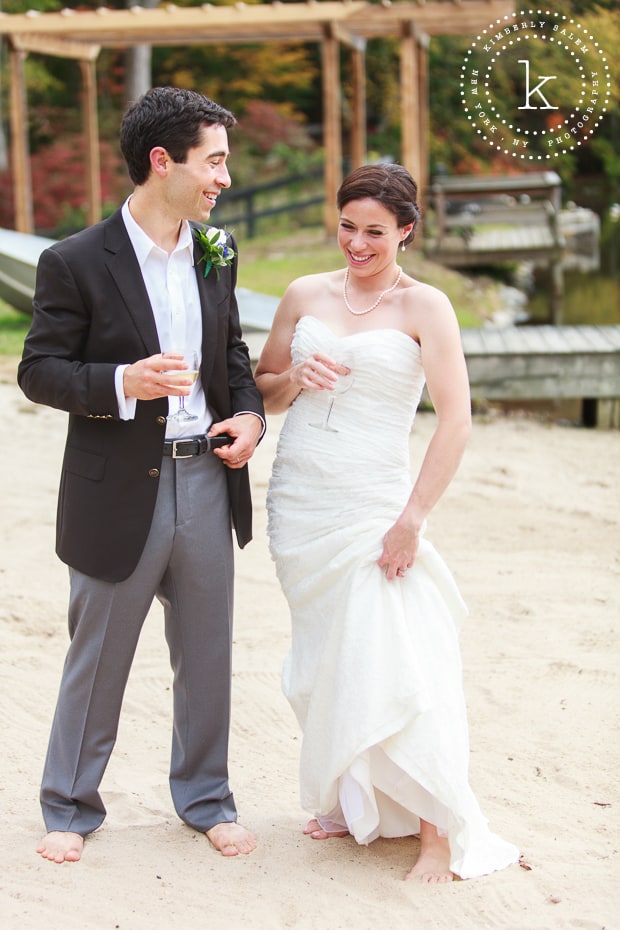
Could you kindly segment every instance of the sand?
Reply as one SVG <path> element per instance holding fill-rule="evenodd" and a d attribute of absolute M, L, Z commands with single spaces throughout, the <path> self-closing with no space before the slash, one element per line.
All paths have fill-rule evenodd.
<path fill-rule="evenodd" d="M 159 606 L 148 617 L 128 685 L 117 745 L 101 788 L 109 813 L 102 829 L 88 839 L 81 863 L 58 865 L 42 860 L 34 851 L 43 832 L 37 791 L 67 640 L 66 625 L 67 571 L 53 553 L 57 483 L 66 426 L 65 414 L 29 404 L 14 384 L 14 366 L 6 361 L 0 373 L 0 400 L 5 420 L 0 482 L 2 488 L 0 585 L 1 717 L 0 797 L 2 802 L 0 925 L 8 930 L 170 930 L 239 930 L 368 930 L 382 926 L 394 930 L 552 930 L 611 930 L 620 927 L 620 892 L 618 886 L 618 680 L 620 432 L 589 431 L 523 416 L 479 416 L 459 475 L 431 517 L 428 534 L 454 572 L 471 612 L 461 635 L 472 744 L 470 781 L 494 830 L 518 844 L 531 869 L 516 865 L 494 876 L 428 888 L 402 881 L 418 849 L 414 839 L 381 841 L 359 848 L 351 838 L 318 843 L 300 834 L 306 819 L 297 795 L 298 727 L 280 689 L 280 667 L 287 648 L 289 620 L 265 538 L 265 492 L 281 419 L 274 417 L 251 466 L 255 503 L 255 541 L 238 555 L 230 776 L 242 821 L 256 830 L 260 846 L 252 856 L 225 859 L 175 817 L 167 786 L 171 715 L 171 680 Z M 435 423 L 432 413 L 420 414 L 411 441 L 417 461 Z"/>

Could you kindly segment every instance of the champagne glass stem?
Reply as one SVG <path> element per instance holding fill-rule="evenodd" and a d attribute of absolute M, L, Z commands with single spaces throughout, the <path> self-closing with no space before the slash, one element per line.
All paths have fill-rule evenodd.
<path fill-rule="evenodd" d="M 330 400 L 329 406 L 324 421 L 323 428 L 328 429 L 328 426 L 335 399 L 333 396 Z"/>

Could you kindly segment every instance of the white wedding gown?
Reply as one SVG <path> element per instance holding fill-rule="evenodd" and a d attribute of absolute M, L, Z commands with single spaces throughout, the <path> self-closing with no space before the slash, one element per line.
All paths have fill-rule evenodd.
<path fill-rule="evenodd" d="M 431 544 L 422 538 L 415 563 L 404 578 L 388 582 L 376 562 L 381 552 L 383 535 L 399 516 L 411 492 L 409 437 L 425 380 L 418 344 L 399 330 L 383 329 L 338 338 L 317 317 L 301 317 L 291 346 L 294 364 L 318 350 L 336 357 L 346 348 L 355 381 L 348 392 L 336 395 L 330 423 L 337 433 L 314 427 L 323 422 L 332 391 L 302 391 L 291 407 L 281 433 L 268 494 L 270 548 L 292 616 L 292 645 L 283 670 L 283 687 L 303 730 L 300 771 L 302 805 L 329 829 L 343 824 L 359 843 L 369 843 L 376 838 L 418 834 L 420 816 L 449 837 L 452 871 L 463 879 L 486 874 L 518 860 L 518 849 L 491 832 L 468 783 L 468 735 L 457 628 L 467 611 L 450 572 Z"/>

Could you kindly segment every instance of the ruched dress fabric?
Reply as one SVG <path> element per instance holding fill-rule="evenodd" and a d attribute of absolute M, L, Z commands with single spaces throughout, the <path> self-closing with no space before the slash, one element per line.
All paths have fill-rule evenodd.
<path fill-rule="evenodd" d="M 366 845 L 376 838 L 418 834 L 420 816 L 449 838 L 452 872 L 465 879 L 506 867 L 518 859 L 518 849 L 491 832 L 468 782 L 469 746 L 458 631 L 467 610 L 450 571 L 432 545 L 422 537 L 414 566 L 401 578 L 388 582 L 376 563 L 384 535 L 402 511 L 412 489 L 409 450 L 410 434 L 425 381 L 418 343 L 400 331 L 385 328 L 337 338 L 323 322 L 308 314 L 298 321 L 292 345 L 293 364 L 320 350 L 337 359 L 345 349 L 354 376 L 351 389 L 335 396 L 330 422 L 334 432 L 320 428 L 333 392 L 303 390 L 291 406 L 281 433 L 267 497 L 270 549 L 291 614 L 292 640 L 283 671 L 283 688 L 303 731 L 300 765 L 301 804 L 330 832 L 345 826 L 358 842 Z"/>

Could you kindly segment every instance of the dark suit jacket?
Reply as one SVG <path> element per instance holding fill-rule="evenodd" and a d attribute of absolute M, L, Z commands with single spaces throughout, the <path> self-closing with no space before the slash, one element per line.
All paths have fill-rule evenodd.
<path fill-rule="evenodd" d="M 57 553 L 62 560 L 86 574 L 113 582 L 126 579 L 133 571 L 143 550 L 155 506 L 168 406 L 167 398 L 138 402 L 134 421 L 120 421 L 114 383 L 115 367 L 161 352 L 155 322 L 140 269 L 119 210 L 112 217 L 51 247 L 41 255 L 37 271 L 33 318 L 18 371 L 18 383 L 32 401 L 68 411 L 69 421 L 58 504 Z M 216 422 L 245 410 L 264 415 L 262 400 L 252 376 L 248 350 L 242 338 L 235 294 L 237 263 L 204 277 L 204 264 L 197 264 L 201 252 L 196 246 L 195 259 L 202 311 L 202 357 L 201 376 L 207 401 Z M 251 539 L 251 502 L 248 470 L 226 470 L 232 519 L 241 548 Z"/>

